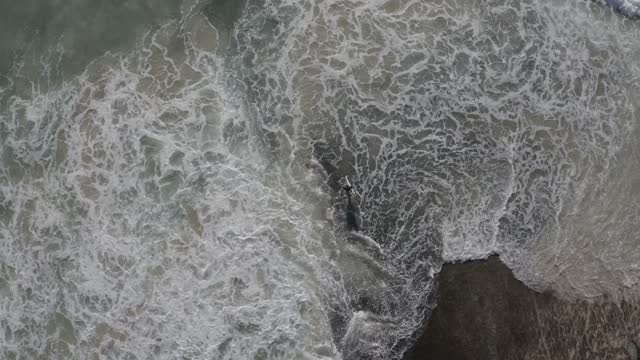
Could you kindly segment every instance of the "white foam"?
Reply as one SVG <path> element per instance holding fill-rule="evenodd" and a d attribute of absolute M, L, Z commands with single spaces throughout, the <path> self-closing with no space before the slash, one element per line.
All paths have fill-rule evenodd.
<path fill-rule="evenodd" d="M 514 2 L 496 1 L 488 5 L 466 1 L 443 4 L 412 1 L 365 2 L 332 1 L 320 3 L 293 1 L 267 1 L 266 12 L 255 12 L 245 20 L 242 45 L 260 43 L 260 47 L 240 50 L 255 57 L 251 69 L 243 69 L 250 84 L 265 91 L 256 90 L 255 110 L 262 115 L 264 127 L 285 134 L 295 154 L 308 154 L 316 141 L 322 143 L 326 158 L 344 162 L 340 165 L 361 185 L 365 227 L 388 254 L 383 264 L 411 279 L 420 279 L 420 274 L 437 272 L 441 260 L 456 261 L 479 258 L 498 252 L 526 284 L 541 289 L 553 286 L 549 268 L 561 268 L 559 252 L 580 253 L 579 241 L 561 240 L 557 231 L 567 227 L 565 213 L 571 210 L 579 189 L 594 178 L 601 192 L 627 143 L 633 139 L 636 85 L 638 74 L 638 28 L 622 19 L 611 17 L 595 4 L 573 1 Z M 413 301 L 399 304 L 389 300 L 404 319 L 418 318 Z M 407 297 L 418 293 L 417 281 L 399 286 Z M 608 287 L 597 287 L 599 293 L 615 293 L 622 283 L 615 281 Z M 588 285 L 567 287 L 568 292 L 585 296 Z M 250 27 L 256 23 L 276 24 L 265 34 L 263 26 Z M 292 100 L 286 107 L 280 106 L 282 99 Z M 420 326 L 406 322 L 408 328 Z"/>
<path fill-rule="evenodd" d="M 326 298 L 342 295 L 326 246 L 333 236 L 327 219 L 316 217 L 330 207 L 318 181 L 292 185 L 296 179 L 281 173 L 263 155 L 239 103 L 225 88 L 224 60 L 205 45 L 180 38 L 176 22 L 148 34 L 144 46 L 128 55 L 110 54 L 93 62 L 83 74 L 51 91 L 9 98 L 9 109 L 2 114 L 9 140 L 4 145 L 6 166 L 2 173 L 3 214 L 2 277 L 9 295 L 0 301 L 7 315 L 3 318 L 4 350 L 15 354 L 39 356 L 104 356 L 116 358 L 173 358 L 180 357 L 234 359 L 251 356 L 338 358 L 324 309 Z M 198 25 L 197 41 L 201 42 L 207 23 Z M 300 176 L 310 179 L 309 169 Z M 216 36 L 204 36 L 214 42 Z"/>
<path fill-rule="evenodd" d="M 5 349 L 34 356 L 53 354 L 135 358 L 348 358 L 350 350 L 378 359 L 399 358 L 429 310 L 433 278 L 444 260 L 464 260 L 498 252 L 524 282 L 540 288 L 554 286 L 570 295 L 633 294 L 639 258 L 633 248 L 637 202 L 633 195 L 637 149 L 633 142 L 637 121 L 638 29 L 619 19 L 611 19 L 581 1 L 511 1 L 446 3 L 411 1 L 371 2 L 278 0 L 248 10 L 233 34 L 222 33 L 200 15 L 189 15 L 147 35 L 138 49 L 127 55 L 110 53 L 92 63 L 84 73 L 55 89 L 16 85 L 16 96 L 2 89 L 2 163 L 0 174 L 2 209 L 0 225 L 0 301 Z M 327 175 L 313 167 L 316 143 L 326 144 L 325 156 L 350 177 L 361 192 L 365 227 L 361 243 L 350 241 L 336 221 L 341 204 L 324 183 Z M 238 52 L 225 55 L 217 42 L 233 36 Z"/>
<path fill-rule="evenodd" d="M 607 0 L 608 4 L 613 7 L 618 11 L 623 14 L 630 17 L 636 17 L 640 16 L 640 1 L 634 0 Z"/>

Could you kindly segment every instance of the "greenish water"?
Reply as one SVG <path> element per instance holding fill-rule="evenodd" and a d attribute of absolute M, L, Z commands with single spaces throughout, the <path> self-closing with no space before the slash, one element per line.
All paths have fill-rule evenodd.
<path fill-rule="evenodd" d="M 177 16 L 180 11 L 180 0 L 117 0 L 109 1 L 87 0 L 29 0 L 19 1 L 1 0 L 0 5 L 0 54 L 0 74 L 6 74 L 19 68 L 24 72 L 38 69 L 42 58 L 58 58 L 60 75 L 67 76 L 81 71 L 87 63 L 109 50 L 126 48 L 134 44 L 143 32 L 152 27 L 160 25 L 169 18 Z"/>
<path fill-rule="evenodd" d="M 497 253 L 524 284 L 568 297 L 589 298 L 601 295 L 640 300 L 640 250 L 637 245 L 640 208 L 640 106 L 639 25 L 589 1 L 529 0 L 456 1 L 252 0 L 21 1 L 0 0 L 1 70 L 0 97 L 0 359 L 222 359 L 401 360 L 432 307 L 437 274 L 443 262 L 473 259 Z M 346 176 L 361 195 L 362 232 L 352 232 L 344 227 L 344 195 L 337 183 Z"/>

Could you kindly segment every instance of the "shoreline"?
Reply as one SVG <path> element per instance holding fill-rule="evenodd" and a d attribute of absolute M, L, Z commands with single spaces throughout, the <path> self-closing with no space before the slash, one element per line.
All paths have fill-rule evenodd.
<path fill-rule="evenodd" d="M 627 303 L 590 303 L 583 300 L 572 302 L 561 300 L 548 293 L 540 293 L 530 289 L 514 277 L 510 269 L 495 255 L 483 260 L 476 260 L 460 263 L 448 263 L 444 265 L 440 274 L 436 306 L 433 310 L 414 346 L 405 356 L 405 360 L 508 359 L 633 359 L 627 352 L 637 350 L 636 344 L 640 344 L 640 305 Z"/>

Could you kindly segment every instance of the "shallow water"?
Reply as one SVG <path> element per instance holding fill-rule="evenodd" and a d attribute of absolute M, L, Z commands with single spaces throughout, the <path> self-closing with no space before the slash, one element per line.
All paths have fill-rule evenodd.
<path fill-rule="evenodd" d="M 51 20 L 51 35 L 33 34 L 33 47 L 10 60 L 0 91 L 0 240 L 0 324 L 5 358 L 224 359 L 399 359 L 431 308 L 435 277 L 442 263 L 499 254 L 523 282 L 537 289 L 553 289 L 560 297 L 638 298 L 640 254 L 635 245 L 640 205 L 639 124 L 640 26 L 595 3 L 579 1 L 492 1 L 482 6 L 474 2 L 250 0 L 245 2 L 164 2 L 145 12 L 145 2 L 126 2 L 135 9 L 118 18 L 123 8 L 90 11 L 123 24 L 113 36 L 103 40 L 100 29 Z M 347 175 L 361 194 L 363 234 L 351 234 L 343 227 L 343 200 L 335 180 Z M 51 3 L 50 20 L 75 13 Z M 59 32 L 78 35 L 71 43 L 60 40 Z"/>

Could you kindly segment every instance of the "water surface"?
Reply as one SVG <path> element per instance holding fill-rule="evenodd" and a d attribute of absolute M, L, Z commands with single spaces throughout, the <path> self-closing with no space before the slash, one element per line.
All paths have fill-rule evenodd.
<path fill-rule="evenodd" d="M 437 274 L 443 262 L 480 258 L 496 252 L 527 285 L 568 298 L 606 297 L 637 299 L 640 253 L 635 245 L 639 210 L 638 80 L 640 76 L 640 27 L 596 3 L 581 1 L 456 1 L 248 0 L 244 2 L 125 2 L 98 8 L 77 1 L 67 4 L 24 2 L 5 14 L 22 14 L 30 22 L 2 21 L 11 37 L 1 42 L 13 55 L 2 62 L 5 74 L 0 92 L 0 297 L 3 356 L 9 359 L 57 358 L 172 359 L 400 359 L 431 309 Z M 344 228 L 343 199 L 334 180 L 348 175 L 362 196 L 363 233 L 351 234 Z"/>

